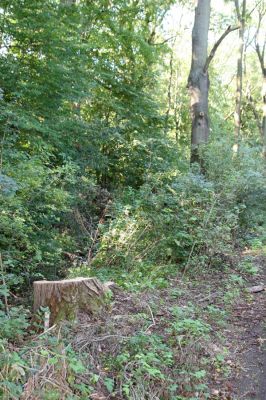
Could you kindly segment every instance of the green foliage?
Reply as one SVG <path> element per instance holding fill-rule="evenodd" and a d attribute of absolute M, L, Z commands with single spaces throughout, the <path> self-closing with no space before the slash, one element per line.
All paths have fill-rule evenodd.
<path fill-rule="evenodd" d="M 157 72 L 157 64 L 165 51 L 165 46 L 153 46 L 151 42 L 153 25 L 163 14 L 172 2 L 141 2 L 129 4 L 122 0 L 110 7 L 106 1 L 89 2 L 80 1 L 73 8 L 56 1 L 5 1 L 1 3 L 0 16 L 1 43 L 0 64 L 1 111 L 0 126 L 1 149 L 0 168 L 1 240 L 0 245 L 6 270 L 19 275 L 27 283 L 41 276 L 55 278 L 64 272 L 64 253 L 75 252 L 85 254 L 93 243 L 93 236 L 104 207 L 98 205 L 99 185 L 111 187 L 131 184 L 136 187 L 142 183 L 145 173 L 160 170 L 163 155 L 168 151 L 167 165 L 174 156 L 173 146 L 162 134 L 163 125 L 158 106 L 153 96 Z M 73 217 L 81 213 L 81 227 Z"/>
<path fill-rule="evenodd" d="M 7 341 L 0 339 L 0 371 L 1 375 L 0 388 L 0 392 L 1 398 L 5 399 L 14 398 L 19 398 L 22 393 L 22 385 L 25 379 L 25 369 L 24 369 L 26 365 L 20 354 L 14 351 L 9 350 L 7 346 Z"/>
<path fill-rule="evenodd" d="M 123 340 L 119 354 L 115 357 L 103 357 L 109 376 L 116 376 L 116 387 L 113 387 L 113 378 L 109 378 L 111 385 L 110 389 L 115 393 L 119 393 L 121 386 L 125 398 L 130 399 L 137 395 L 141 398 L 141 394 L 148 393 L 159 397 L 166 396 L 172 400 L 177 399 L 179 395 L 184 394 L 184 398 L 190 398 L 195 393 L 199 391 L 204 395 L 208 393 L 208 388 L 206 383 L 207 375 L 206 367 L 216 359 L 196 360 L 190 365 L 189 358 L 206 346 L 212 327 L 202 319 L 197 317 L 197 309 L 191 304 L 187 307 L 173 307 L 167 310 L 167 305 L 162 306 L 162 310 L 170 312 L 165 320 L 159 329 L 160 333 L 155 333 L 144 331 Z"/>
<path fill-rule="evenodd" d="M 1 247 L 4 265 L 7 271 L 11 271 L 19 276 L 18 282 L 10 282 L 18 286 L 22 284 L 23 279 L 27 282 L 41 274 L 55 276 L 60 267 L 62 250 L 71 246 L 71 239 L 65 234 L 60 233 L 60 226 L 63 215 L 69 211 L 71 203 L 71 195 L 64 187 L 70 178 L 74 179 L 74 174 L 71 168 L 71 164 L 66 164 L 59 168 L 53 169 L 45 167 L 37 158 L 29 160 L 19 160 L 18 165 L 13 164 L 5 168 L 20 185 L 17 194 L 11 197 L 4 195 L 0 196 L 1 208 Z M 65 181 L 60 180 L 64 174 Z"/>
<path fill-rule="evenodd" d="M 40 338 L 36 337 L 29 342 L 25 341 L 21 347 L 15 352 L 6 340 L 0 339 L 0 372 L 1 376 L 0 389 L 1 398 L 8 400 L 12 398 L 19 398 L 23 391 L 23 387 L 28 380 L 32 378 L 32 374 L 37 374 L 40 383 L 40 387 L 30 387 L 31 395 L 35 397 L 39 396 L 45 399 L 60 399 L 63 391 L 68 387 L 67 393 L 77 399 L 83 398 L 91 393 L 91 388 L 88 384 L 84 386 L 78 379 L 80 375 L 86 372 L 86 369 L 77 353 L 75 353 L 72 347 L 60 338 L 47 335 L 42 335 Z M 46 374 L 49 370 L 49 378 L 48 380 Z M 21 330 L 26 327 L 21 326 Z M 60 389 L 60 384 L 63 385 Z"/>
<path fill-rule="evenodd" d="M 209 262 L 215 262 L 215 258 L 221 254 L 231 250 L 232 242 L 232 232 L 237 228 L 238 220 L 238 206 L 233 203 L 225 204 L 227 198 L 225 194 L 216 192 L 213 183 L 206 180 L 201 176 L 189 173 L 185 175 L 154 175 L 141 187 L 139 191 L 129 190 L 115 204 L 113 211 L 114 219 L 103 233 L 101 243 L 93 265 L 104 265 L 110 267 L 120 267 L 127 270 L 136 268 L 140 271 L 146 266 L 149 272 L 148 262 L 154 265 L 176 264 L 181 266 L 188 262 L 192 264 L 199 263 L 205 265 Z"/>
<path fill-rule="evenodd" d="M 261 152 L 259 147 L 250 147 L 244 143 L 241 147 L 238 155 L 233 152 L 232 147 L 233 143 L 229 140 L 216 140 L 210 143 L 205 152 L 206 162 L 208 166 L 208 176 L 214 184 L 216 188 L 226 194 L 227 198 L 227 202 L 235 203 L 239 210 L 239 225 L 245 231 L 252 230 L 256 231 L 259 226 L 265 226 L 265 202 L 259 200 L 266 196 L 265 187 L 264 163 Z"/>
<path fill-rule="evenodd" d="M 225 117 L 232 110 L 233 98 L 215 67 L 210 68 L 213 83 L 210 95 L 211 133 L 210 143 L 201 150 L 205 163 L 205 176 L 201 174 L 197 166 L 189 167 L 190 139 L 190 119 L 185 84 L 189 67 L 187 61 L 182 59 L 182 36 L 187 28 L 173 39 L 164 37 L 165 17 L 174 0 L 109 1 L 103 0 L 70 2 L 54 0 L 2 0 L 0 7 L 0 249 L 1 253 L 0 298 L 0 398 L 19 398 L 33 374 L 41 379 L 34 395 L 46 399 L 60 399 L 61 393 L 56 385 L 49 385 L 42 373 L 48 370 L 54 372 L 54 383 L 59 379 L 71 399 L 87 399 L 100 386 L 109 397 L 116 394 L 119 383 L 121 395 L 128 399 L 145 397 L 151 389 L 159 399 L 164 389 L 171 400 L 190 398 L 208 398 L 206 361 L 177 364 L 179 348 L 189 359 L 192 346 L 203 346 L 212 334 L 211 323 L 222 326 L 226 312 L 215 306 L 207 307 L 206 315 L 192 306 L 171 308 L 161 332 L 136 332 L 121 344 L 121 351 L 113 357 L 102 355 L 103 370 L 94 369 L 62 339 L 43 334 L 37 339 L 29 322 L 29 311 L 22 304 L 30 302 L 31 283 L 37 279 L 56 279 L 68 276 L 97 276 L 114 280 L 128 290 L 168 289 L 170 277 L 226 268 L 239 237 L 255 250 L 263 248 L 265 240 L 262 234 L 265 224 L 265 176 L 261 151 L 261 139 L 249 104 L 244 104 L 242 116 L 242 141 L 238 155 L 234 152 L 233 123 Z M 244 283 L 242 276 L 236 273 L 229 275 L 223 300 L 228 309 L 238 296 Z M 257 274 L 257 268 L 246 258 L 238 267 L 239 274 Z M 254 88 L 255 107 L 259 110 L 260 85 L 254 72 L 250 82 Z M 183 287 L 170 287 L 171 302 L 176 302 L 183 296 Z M 231 22 L 232 16 L 219 15 L 214 22 L 215 31 L 224 22 Z M 224 357 L 218 357 L 213 361 L 217 368 L 223 367 Z M 252 57 L 251 70 L 256 71 L 256 60 Z M 179 1 L 181 5 L 192 7 L 192 2 Z M 171 62 L 168 44 L 173 45 Z"/>
<path fill-rule="evenodd" d="M 10 339 L 14 341 L 26 334 L 26 329 L 29 325 L 26 311 L 21 307 L 12 307 L 7 314 L 6 311 L 0 309 L 0 337 Z"/>

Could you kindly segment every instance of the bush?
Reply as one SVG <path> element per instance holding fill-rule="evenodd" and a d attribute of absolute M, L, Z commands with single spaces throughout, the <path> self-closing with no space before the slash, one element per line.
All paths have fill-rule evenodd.
<path fill-rule="evenodd" d="M 104 230 L 98 253 L 94 261 L 94 265 L 102 265 L 110 267 L 118 267 L 129 270 L 134 269 L 139 264 L 147 262 L 158 264 L 175 264 L 183 266 L 187 263 L 201 265 L 211 262 L 218 255 L 230 251 L 232 246 L 232 236 L 238 225 L 239 208 L 225 194 L 215 190 L 215 185 L 200 175 L 188 173 L 184 175 L 158 175 L 151 178 L 137 191 L 130 189 L 126 191 L 124 195 L 117 200 L 113 208 L 113 221 Z"/>
<path fill-rule="evenodd" d="M 251 147 L 245 144 L 242 144 L 238 155 L 232 151 L 232 147 L 233 143 L 226 139 L 221 140 L 216 140 L 209 144 L 205 150 L 205 154 L 207 169 L 207 177 L 214 183 L 216 191 L 221 191 L 225 193 L 227 200 L 230 200 L 231 204 L 235 204 L 240 209 L 239 222 L 239 227 L 244 231 L 254 231 L 260 226 L 265 226 L 266 204 L 264 200 L 266 196 L 265 165 L 260 147 Z"/>

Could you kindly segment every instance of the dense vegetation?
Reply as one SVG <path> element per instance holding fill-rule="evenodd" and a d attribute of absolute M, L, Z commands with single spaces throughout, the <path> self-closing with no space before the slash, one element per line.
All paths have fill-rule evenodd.
<path fill-rule="evenodd" d="M 265 240 L 265 149 L 261 93 L 262 81 L 258 51 L 264 45 L 260 43 L 265 11 L 259 2 L 253 4 L 244 16 L 246 24 L 240 140 L 235 152 L 236 137 L 233 116 L 235 98 L 236 48 L 224 67 L 222 56 L 218 53 L 210 68 L 210 136 L 208 142 L 199 147 L 200 163 L 190 163 L 190 112 L 186 86 L 190 64 L 188 28 L 193 20 L 192 5 L 168 0 L 110 1 L 2 0 L 0 7 L 0 250 L 0 396 L 4 399 L 21 398 L 27 380 L 49 359 L 50 364 L 67 362 L 69 391 L 62 398 L 72 399 L 101 398 L 90 397 L 101 380 L 107 391 L 119 393 L 126 399 L 160 399 L 207 398 L 207 389 L 199 386 L 206 373 L 201 369 L 181 370 L 182 377 L 192 377 L 198 384 L 190 390 L 175 382 L 181 371 L 171 376 L 159 366 L 173 368 L 174 360 L 172 337 L 181 333 L 187 333 L 186 346 L 199 336 L 207 340 L 211 327 L 197 310 L 172 308 L 171 320 L 165 334 L 147 335 L 134 332 L 123 348 L 104 360 L 107 373 L 103 378 L 95 372 L 97 362 L 90 368 L 69 344 L 62 354 L 61 342 L 70 343 L 71 329 L 67 328 L 59 344 L 53 336 L 37 338 L 30 324 L 32 282 L 41 279 L 60 279 L 73 276 L 97 276 L 104 280 L 111 279 L 130 292 L 165 289 L 177 275 L 193 277 L 225 270 L 237 248 L 253 243 L 263 244 Z M 212 43 L 237 17 L 232 2 L 228 2 L 224 12 L 214 8 L 211 18 Z M 60 391 L 55 387 L 51 390 L 44 387 L 34 399 L 60 399 Z M 168 396 L 144 397 L 159 383 L 171 387 Z M 172 14 L 178 19 L 181 13 L 186 20 L 172 30 L 168 25 Z M 143 376 L 147 381 L 147 387 L 138 392 Z M 135 373 L 128 374 L 127 364 L 133 362 Z M 78 374 L 84 374 L 87 380 L 77 380 Z M 116 378 L 108 371 L 116 370 Z M 220 313 L 214 309 L 209 313 Z"/>

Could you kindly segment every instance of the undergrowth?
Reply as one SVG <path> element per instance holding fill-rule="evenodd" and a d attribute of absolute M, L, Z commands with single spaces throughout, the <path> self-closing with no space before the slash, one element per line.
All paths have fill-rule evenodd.
<path fill-rule="evenodd" d="M 0 312 L 1 353 L 0 358 L 0 393 L 3 399 L 41 400 L 82 399 L 103 400 L 107 399 L 150 400 L 216 399 L 213 389 L 219 376 L 229 376 L 232 367 L 223 335 L 232 307 L 242 292 L 247 276 L 256 275 L 258 270 L 249 256 L 238 262 L 236 252 L 245 246 L 261 250 L 265 244 L 264 225 L 264 204 L 257 199 L 264 196 L 265 188 L 262 166 L 243 149 L 242 160 L 233 157 L 223 165 L 224 171 L 216 163 L 213 151 L 207 148 L 205 157 L 209 173 L 202 177 L 196 167 L 190 171 L 172 170 L 154 174 L 148 174 L 139 188 L 130 187 L 110 193 L 85 178 L 79 183 L 80 197 L 78 201 L 68 194 L 77 182 L 78 172 L 67 168 L 64 173 L 69 179 L 69 188 L 57 186 L 63 171 L 59 170 L 47 181 L 40 171 L 39 182 L 34 182 L 29 171 L 28 184 L 21 188 L 19 198 L 10 193 L 2 198 L 6 205 L 3 243 L 5 248 L 1 259 Z M 43 325 L 36 327 L 30 319 L 30 310 L 27 304 L 21 306 L 20 293 L 27 287 L 26 280 L 43 278 L 40 267 L 46 264 L 48 277 L 58 276 L 65 260 L 71 267 L 65 276 L 96 276 L 103 280 L 115 281 L 114 295 L 109 306 L 96 318 L 81 314 L 77 326 L 64 324 L 45 333 L 35 334 Z M 40 187 L 45 184 L 51 188 L 40 218 Z M 20 206 L 24 209 L 24 217 L 11 224 L 11 216 Z M 32 213 L 23 205 L 36 194 Z M 14 238 L 14 230 L 19 241 L 13 246 L 8 244 L 8 233 Z M 42 235 L 48 225 L 52 227 L 49 242 Z M 22 262 L 30 259 L 34 261 L 19 274 Z M 35 211 L 39 219 L 30 220 Z M 50 269 L 57 259 L 59 265 Z M 88 217 L 88 209 L 92 212 L 93 218 Z M 41 234 L 34 240 L 37 230 Z"/>

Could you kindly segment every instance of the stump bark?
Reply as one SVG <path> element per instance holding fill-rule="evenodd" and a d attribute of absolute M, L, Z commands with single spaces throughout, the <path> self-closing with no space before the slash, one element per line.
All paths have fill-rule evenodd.
<path fill-rule="evenodd" d="M 78 311 L 94 314 L 100 311 L 106 300 L 106 294 L 108 290 L 108 286 L 103 284 L 96 278 L 76 278 L 74 279 L 55 281 L 36 281 L 33 283 L 34 293 L 34 312 L 36 312 L 42 307 L 49 307 L 50 312 L 49 323 L 49 327 L 62 320 L 76 320 Z"/>

